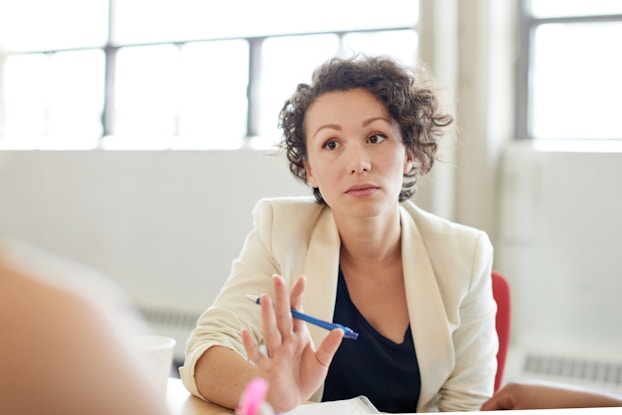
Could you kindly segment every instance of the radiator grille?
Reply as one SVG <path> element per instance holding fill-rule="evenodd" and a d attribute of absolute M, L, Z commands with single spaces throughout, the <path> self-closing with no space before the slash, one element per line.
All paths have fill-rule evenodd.
<path fill-rule="evenodd" d="M 183 364 L 186 341 L 190 336 L 192 331 L 195 327 L 200 314 L 186 311 L 165 308 L 161 307 L 139 306 L 138 309 L 143 318 L 152 329 L 154 333 L 169 336 L 175 338 L 177 342 L 174 353 L 174 368 Z"/>
<path fill-rule="evenodd" d="M 524 366 L 524 372 L 541 375 L 544 375 L 556 378 L 569 379 L 599 383 L 609 384 L 613 386 L 622 386 L 622 363 L 618 362 L 610 362 L 560 357 L 536 355 L 526 355 Z"/>
<path fill-rule="evenodd" d="M 181 329 L 192 329 L 195 327 L 199 314 L 167 309 L 144 307 L 145 306 L 139 308 L 144 319 L 150 324 L 156 326 L 162 326 L 177 327 Z"/>

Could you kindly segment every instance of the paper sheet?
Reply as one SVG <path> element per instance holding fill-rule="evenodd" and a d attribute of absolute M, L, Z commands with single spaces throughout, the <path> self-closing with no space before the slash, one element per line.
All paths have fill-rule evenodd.
<path fill-rule="evenodd" d="M 379 412 L 365 396 L 359 396 L 354 398 L 343 400 L 304 404 L 299 406 L 293 410 L 280 415 L 320 415 L 324 414 L 337 415 L 353 415 L 374 414 L 378 414 Z"/>

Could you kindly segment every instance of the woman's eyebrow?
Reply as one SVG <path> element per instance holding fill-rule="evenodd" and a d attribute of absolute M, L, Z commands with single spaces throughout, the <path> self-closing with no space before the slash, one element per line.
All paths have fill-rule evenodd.
<path fill-rule="evenodd" d="M 342 127 L 340 125 L 336 124 L 327 124 L 320 126 L 315 132 L 313 135 L 314 138 L 321 130 L 326 129 L 332 129 L 340 131 L 342 130 Z"/>
<path fill-rule="evenodd" d="M 367 126 L 373 122 L 377 120 L 380 120 L 390 123 L 389 119 L 383 116 L 379 116 L 377 117 L 373 117 L 369 119 L 363 121 L 362 125 L 365 126 Z"/>
<path fill-rule="evenodd" d="M 314 138 L 321 130 L 326 129 L 333 129 L 338 131 L 342 131 L 342 127 L 338 124 L 333 124 L 329 123 L 321 126 L 317 129 L 313 135 Z M 378 117 L 374 117 L 367 119 L 362 122 L 362 126 L 366 127 L 367 126 L 375 121 L 379 120 L 384 121 L 390 124 L 390 120 L 383 116 L 376 116 Z"/>

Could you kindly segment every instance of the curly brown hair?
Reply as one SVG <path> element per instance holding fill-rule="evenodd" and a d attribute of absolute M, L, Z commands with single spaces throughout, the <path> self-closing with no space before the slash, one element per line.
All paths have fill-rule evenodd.
<path fill-rule="evenodd" d="M 290 170 L 296 178 L 308 185 L 304 161 L 307 156 L 304 126 L 305 115 L 308 108 L 319 96 L 331 92 L 363 88 L 373 94 L 385 107 L 390 115 L 399 124 L 405 148 L 414 155 L 413 168 L 404 175 L 404 180 L 399 197 L 400 202 L 409 199 L 415 194 L 418 177 L 430 171 L 434 162 L 438 148 L 438 141 L 445 127 L 453 122 L 453 117 L 440 111 L 437 98 L 432 88 L 428 86 L 429 78 L 423 68 L 413 69 L 401 65 L 387 57 L 372 57 L 358 55 L 350 59 L 333 58 L 316 69 L 313 74 L 311 85 L 299 84 L 295 92 L 285 103 L 279 115 L 279 126 L 284 131 L 280 147 L 286 150 Z M 318 188 L 313 188 L 314 196 L 319 203 L 326 204 Z"/>

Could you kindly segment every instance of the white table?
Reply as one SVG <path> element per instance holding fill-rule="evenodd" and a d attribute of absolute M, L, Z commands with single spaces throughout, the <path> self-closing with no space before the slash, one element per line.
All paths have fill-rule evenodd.
<path fill-rule="evenodd" d="M 234 411 L 212 403 L 206 402 L 191 395 L 183 385 L 180 379 L 174 378 L 170 378 L 168 382 L 166 401 L 171 415 L 232 415 Z"/>
<path fill-rule="evenodd" d="M 168 383 L 167 394 L 167 404 L 172 415 L 233 415 L 234 411 L 212 403 L 206 402 L 191 395 L 183 385 L 180 379 L 170 378 Z M 467 414 L 471 413 L 490 414 L 499 414 L 508 415 L 513 413 L 517 415 L 618 415 L 622 415 L 622 407 L 617 408 L 585 408 L 563 409 L 538 410 L 506 411 L 470 412 L 456 412 L 452 414 Z"/>

